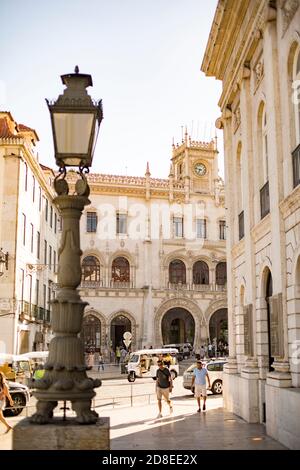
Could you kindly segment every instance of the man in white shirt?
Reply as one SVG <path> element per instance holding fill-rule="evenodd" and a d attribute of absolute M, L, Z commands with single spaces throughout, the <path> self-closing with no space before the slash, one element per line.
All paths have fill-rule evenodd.
<path fill-rule="evenodd" d="M 206 379 L 208 380 L 208 384 L 209 388 L 211 387 L 210 380 L 208 373 L 206 368 L 203 368 L 202 362 L 199 360 L 197 360 L 197 367 L 195 368 L 193 372 L 192 383 L 192 389 L 195 384 L 195 391 L 194 395 L 197 400 L 198 406 L 198 412 L 201 412 L 201 395 L 203 398 L 203 411 L 207 410 L 206 409 L 206 399 L 207 395 L 206 384 Z"/>

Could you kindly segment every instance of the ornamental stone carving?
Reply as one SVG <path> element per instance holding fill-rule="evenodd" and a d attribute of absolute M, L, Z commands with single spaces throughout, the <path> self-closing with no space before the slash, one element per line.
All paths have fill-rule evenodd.
<path fill-rule="evenodd" d="M 264 64 L 262 60 L 259 60 L 255 66 L 254 70 L 255 76 L 255 87 L 256 89 L 259 85 L 263 77 L 264 73 Z"/>
<path fill-rule="evenodd" d="M 234 132 L 236 132 L 239 127 L 241 123 L 241 116 L 240 107 L 237 107 L 234 113 L 233 120 L 233 121 Z"/>
<path fill-rule="evenodd" d="M 300 4 L 299 0 L 283 0 L 281 4 L 282 14 L 282 33 L 283 35 L 286 31 L 292 19 Z"/>

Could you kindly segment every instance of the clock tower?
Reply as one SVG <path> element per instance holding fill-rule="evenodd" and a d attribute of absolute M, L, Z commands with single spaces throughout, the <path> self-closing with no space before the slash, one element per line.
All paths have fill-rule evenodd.
<path fill-rule="evenodd" d="M 193 141 L 186 130 L 181 144 L 173 144 L 172 161 L 172 165 L 174 177 L 174 181 L 180 182 L 185 186 L 186 200 L 193 194 L 214 194 L 216 191 L 216 186 L 223 185 L 222 180 L 218 174 L 218 154 L 216 138 L 209 142 Z"/>

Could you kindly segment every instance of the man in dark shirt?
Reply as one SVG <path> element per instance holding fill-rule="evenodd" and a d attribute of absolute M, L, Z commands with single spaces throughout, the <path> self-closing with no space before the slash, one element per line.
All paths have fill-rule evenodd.
<path fill-rule="evenodd" d="M 170 409 L 170 413 L 174 412 L 173 411 L 172 403 L 169 397 L 169 393 L 171 392 L 173 387 L 172 380 L 170 372 L 168 368 L 164 367 L 163 363 L 160 359 L 157 363 L 158 367 L 156 374 L 156 390 L 158 402 L 159 413 L 157 418 L 162 418 L 162 396 L 166 400 L 168 404 Z"/>

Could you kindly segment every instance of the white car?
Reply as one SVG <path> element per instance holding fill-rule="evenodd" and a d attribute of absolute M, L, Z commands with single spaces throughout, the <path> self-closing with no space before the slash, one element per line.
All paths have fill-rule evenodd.
<path fill-rule="evenodd" d="M 214 394 L 222 394 L 223 390 L 223 368 L 226 361 L 219 359 L 217 360 L 209 361 L 206 365 L 203 361 L 203 365 L 207 370 L 209 375 L 211 386 L 210 391 Z M 185 371 L 183 375 L 183 387 L 190 390 L 194 393 L 194 391 L 192 388 L 192 384 L 193 370 L 197 367 L 196 362 L 189 367 Z"/>

